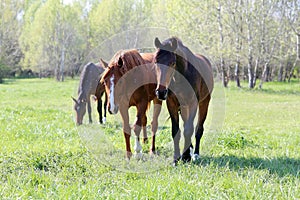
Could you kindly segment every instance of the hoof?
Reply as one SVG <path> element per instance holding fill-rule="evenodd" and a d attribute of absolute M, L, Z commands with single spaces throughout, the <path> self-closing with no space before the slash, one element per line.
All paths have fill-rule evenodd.
<path fill-rule="evenodd" d="M 149 152 L 150 155 L 158 155 L 158 153 L 154 150 L 155 151 L 151 150 Z"/>
<path fill-rule="evenodd" d="M 130 159 L 132 156 L 132 152 L 126 152 L 126 159 L 130 160 Z"/>
<path fill-rule="evenodd" d="M 175 167 L 177 166 L 181 159 L 180 157 L 178 158 L 173 160 L 172 166 Z"/>
<path fill-rule="evenodd" d="M 190 162 L 191 161 L 191 157 L 189 153 L 188 155 L 182 155 L 182 157 L 181 158 L 184 163 Z"/>
<path fill-rule="evenodd" d="M 148 143 L 148 138 L 143 138 L 143 143 L 146 144 Z"/>
<path fill-rule="evenodd" d="M 137 153 L 133 156 L 138 160 L 141 160 L 143 157 L 143 153 Z"/>
<path fill-rule="evenodd" d="M 198 154 L 194 154 L 192 157 L 192 161 L 194 162 L 198 162 L 200 160 L 200 156 Z"/>

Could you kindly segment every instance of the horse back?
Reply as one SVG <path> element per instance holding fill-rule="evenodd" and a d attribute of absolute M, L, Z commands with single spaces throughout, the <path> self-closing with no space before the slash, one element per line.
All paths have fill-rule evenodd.
<path fill-rule="evenodd" d="M 153 100 L 156 96 L 155 95 L 155 89 L 157 84 L 156 73 L 154 64 L 153 59 L 154 61 L 154 53 L 141 53 L 142 58 L 148 63 L 146 66 L 146 70 L 144 70 L 144 77 L 146 77 L 147 81 L 150 84 L 145 85 L 146 93 L 147 91 L 148 95 L 149 101 Z"/>
<path fill-rule="evenodd" d="M 100 79 L 100 74 L 103 73 L 104 69 L 105 68 L 101 65 L 97 63 L 95 64 L 91 62 L 84 66 L 83 70 L 82 70 L 80 78 L 80 82 L 78 90 L 78 94 L 85 94 L 88 99 L 89 97 L 89 95 L 95 94 L 98 83 Z"/>
<path fill-rule="evenodd" d="M 142 58 L 148 63 L 152 63 L 154 58 L 154 54 L 152 53 L 141 53 Z"/>

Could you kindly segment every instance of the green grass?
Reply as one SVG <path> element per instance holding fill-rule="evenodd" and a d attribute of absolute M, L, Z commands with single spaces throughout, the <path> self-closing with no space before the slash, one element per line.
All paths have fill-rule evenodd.
<path fill-rule="evenodd" d="M 175 168 L 170 165 L 173 149 L 170 128 L 170 121 L 165 121 L 168 115 L 164 107 L 160 117 L 159 131 L 157 137 L 157 146 L 160 156 L 150 158 L 145 152 L 143 161 L 133 159 L 129 162 L 124 159 L 125 145 L 119 116 L 108 116 L 108 123 L 103 126 L 96 123 L 91 125 L 86 124 L 79 128 L 75 127 L 71 96 L 76 94 L 78 80 L 68 80 L 62 84 L 51 79 L 24 79 L 22 80 L 5 80 L 6 84 L 0 84 L 0 197 L 4 199 L 68 199 L 256 199 L 300 199 L 300 193 L 300 86 L 299 82 L 285 83 L 265 83 L 262 90 L 230 87 L 226 89 L 216 86 L 207 121 L 201 148 L 201 161 L 193 164 L 180 164 Z M 149 144 L 143 146 L 144 152 L 148 150 Z M 92 116 L 95 122 L 97 115 L 95 111 Z M 220 123 L 224 126 L 215 129 Z M 83 122 L 87 123 L 87 116 Z"/>

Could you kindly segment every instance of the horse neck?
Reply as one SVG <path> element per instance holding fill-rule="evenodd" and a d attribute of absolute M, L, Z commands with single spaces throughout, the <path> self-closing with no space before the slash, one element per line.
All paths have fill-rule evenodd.
<path fill-rule="evenodd" d="M 197 64 L 196 63 L 195 56 L 191 51 L 190 49 L 183 45 L 184 44 L 179 43 L 179 45 L 176 52 L 176 70 L 177 70 L 184 75 L 188 68 L 189 63 L 193 65 Z"/>
<path fill-rule="evenodd" d="M 88 100 L 89 97 L 86 91 L 82 90 L 78 93 L 78 100 L 79 102 L 84 99 Z"/>
<path fill-rule="evenodd" d="M 177 50 L 176 53 L 176 64 L 175 69 L 180 73 L 184 75 L 187 69 L 187 63 L 188 65 L 186 58 L 186 56 L 183 51 L 179 50 L 181 51 Z"/>

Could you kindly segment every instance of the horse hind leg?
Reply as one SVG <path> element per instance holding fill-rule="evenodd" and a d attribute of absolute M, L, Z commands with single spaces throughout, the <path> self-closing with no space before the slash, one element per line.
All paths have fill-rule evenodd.
<path fill-rule="evenodd" d="M 148 142 L 147 129 L 146 124 L 147 126 L 147 118 L 145 114 L 144 117 L 142 119 L 142 126 L 143 138 L 143 142 L 144 144 Z"/>
<path fill-rule="evenodd" d="M 193 158 L 193 160 L 196 160 L 200 158 L 199 156 L 200 142 L 201 139 L 204 132 L 204 122 L 205 122 L 208 110 L 209 100 L 210 102 L 210 97 L 207 97 L 206 99 L 199 103 L 198 121 L 197 124 L 195 131 L 195 148 Z"/>
<path fill-rule="evenodd" d="M 101 125 L 103 123 L 102 116 L 102 102 L 101 98 L 99 99 L 98 100 L 97 109 L 99 116 L 99 121 Z"/>
<path fill-rule="evenodd" d="M 130 144 L 131 129 L 129 123 L 129 117 L 128 110 L 127 108 L 123 108 L 123 106 L 121 106 L 120 109 L 120 113 L 122 118 L 123 124 L 123 132 L 125 140 L 126 148 L 126 155 L 127 159 L 130 159 L 132 155 Z"/>
<path fill-rule="evenodd" d="M 103 108 L 104 112 L 103 123 L 106 123 L 107 110 L 107 106 L 108 98 L 106 92 L 104 92 L 105 98 Z"/>
<path fill-rule="evenodd" d="M 136 121 L 134 125 L 135 139 L 135 144 L 134 149 L 138 158 L 141 156 L 142 147 L 140 143 L 140 134 L 143 122 L 143 118 L 145 121 L 145 115 L 147 107 L 147 104 L 140 104 L 142 105 L 138 105 L 137 108 L 138 111 Z"/>
<path fill-rule="evenodd" d="M 135 137 L 135 141 L 134 150 L 136 154 L 137 154 L 141 153 L 142 147 L 140 143 L 140 139 L 141 125 L 139 117 L 138 116 L 136 122 L 134 126 Z"/>

